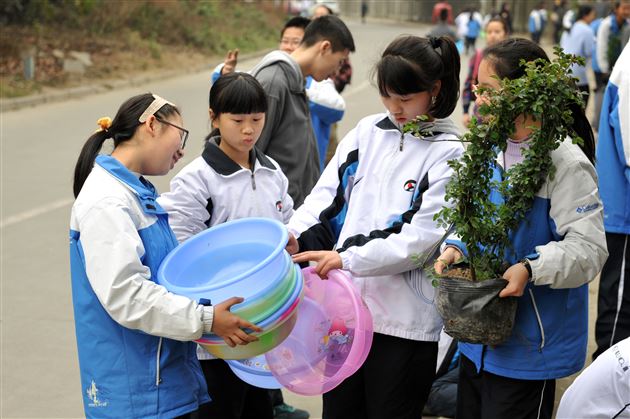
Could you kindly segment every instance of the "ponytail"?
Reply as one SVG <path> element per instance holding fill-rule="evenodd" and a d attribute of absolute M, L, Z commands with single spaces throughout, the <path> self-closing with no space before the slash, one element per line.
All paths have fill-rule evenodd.
<path fill-rule="evenodd" d="M 444 71 L 440 78 L 441 82 L 441 87 L 435 102 L 429 111 L 430 114 L 437 118 L 446 118 L 454 111 L 459 97 L 459 91 L 460 55 L 452 39 L 446 36 L 441 36 L 434 41 L 439 50 L 443 65 Z"/>
<path fill-rule="evenodd" d="M 92 170 L 96 157 L 100 151 L 105 140 L 110 137 L 109 132 L 105 130 L 100 130 L 93 134 L 85 143 L 80 153 L 74 172 L 73 192 L 76 199 L 85 181 Z"/>
<path fill-rule="evenodd" d="M 401 95 L 407 95 L 432 90 L 438 80 L 442 83 L 440 89 L 428 112 L 431 117 L 440 118 L 446 118 L 452 113 L 456 106 L 459 96 L 459 84 L 460 58 L 455 45 L 451 39 L 445 36 L 439 37 L 422 38 L 415 36 L 403 36 L 392 41 L 385 50 L 375 68 L 377 83 L 380 95 L 384 97 L 389 97 L 390 92 Z"/>
<path fill-rule="evenodd" d="M 568 110 L 572 113 L 573 121 L 572 128 L 576 135 L 582 139 L 582 143 L 579 145 L 582 150 L 591 163 L 595 165 L 595 143 L 593 131 L 590 123 L 587 118 L 583 105 L 575 102 L 568 106 Z"/>
<path fill-rule="evenodd" d="M 144 93 L 130 98 L 121 105 L 115 117 L 111 123 L 107 128 L 101 125 L 101 129 L 88 138 L 81 151 L 75 166 L 73 185 L 73 192 L 76 199 L 82 188 L 94 165 L 95 160 L 106 140 L 112 138 L 114 142 L 114 149 L 120 144 L 127 141 L 133 137 L 137 129 L 141 124 L 140 120 L 146 111 L 152 111 L 151 114 L 157 117 L 166 118 L 174 114 L 180 114 L 179 110 L 174 105 L 150 93 Z M 158 98 L 165 104 L 155 109 L 149 109 L 150 106 L 158 103 Z M 100 126 L 102 118 L 98 122 Z"/>

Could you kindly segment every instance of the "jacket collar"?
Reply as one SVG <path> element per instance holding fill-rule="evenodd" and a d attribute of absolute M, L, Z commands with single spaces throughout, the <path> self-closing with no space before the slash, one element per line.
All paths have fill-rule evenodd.
<path fill-rule="evenodd" d="M 156 199 L 158 195 L 154 185 L 142 176 L 138 176 L 131 171 L 115 158 L 109 155 L 100 155 L 96 157 L 95 163 L 101 167 L 124 184 L 135 193 L 138 198 L 145 213 L 150 214 L 164 214 L 166 213 L 161 206 L 157 203 Z"/>
<path fill-rule="evenodd" d="M 449 133 L 458 136 L 462 135 L 456 125 L 449 119 L 445 118 L 446 119 L 435 119 L 430 122 L 421 122 L 420 128 L 432 134 L 427 136 L 425 137 L 434 137 L 442 134 Z M 402 127 L 394 122 L 390 114 L 388 112 L 381 120 L 376 123 L 376 127 L 382 130 L 395 130 L 402 133 Z"/>
<path fill-rule="evenodd" d="M 243 170 L 243 168 L 235 162 L 219 148 L 220 136 L 216 136 L 211 138 L 207 141 L 202 154 L 202 157 L 211 168 L 218 173 L 225 176 L 231 175 L 239 171 Z M 255 164 L 251 165 L 256 169 L 256 160 L 260 166 L 273 170 L 276 170 L 276 168 L 268 157 L 255 147 L 250 151 L 249 162 Z"/>

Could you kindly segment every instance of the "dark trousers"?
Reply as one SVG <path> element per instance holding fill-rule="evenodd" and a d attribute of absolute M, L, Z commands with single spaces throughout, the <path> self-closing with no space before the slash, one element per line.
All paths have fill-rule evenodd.
<path fill-rule="evenodd" d="M 598 347 L 593 355 L 593 360 L 607 349 L 616 343 L 630 336 L 630 240 L 628 235 L 606 232 L 606 238 L 609 255 L 600 276 L 598 296 L 597 318 L 595 328 L 595 338 Z"/>
<path fill-rule="evenodd" d="M 541 31 L 537 32 L 532 32 L 530 33 L 532 41 L 534 41 L 537 45 L 538 43 L 539 45 L 542 34 L 542 32 Z"/>
<path fill-rule="evenodd" d="M 433 384 L 423 412 L 424 415 L 445 417 L 450 418 L 456 418 L 457 395 L 459 375 L 459 366 L 458 366 L 435 380 Z"/>
<path fill-rule="evenodd" d="M 368 418 L 381 419 L 401 419 L 406 418 L 415 419 L 419 418 L 429 393 L 435 373 L 437 354 L 437 343 L 416 341 L 375 333 L 369 355 L 361 368 L 337 387 L 323 395 L 323 419 L 364 419 Z"/>
<path fill-rule="evenodd" d="M 217 360 L 201 360 L 200 362 L 208 387 L 208 391 L 212 401 L 200 406 L 198 411 L 192 414 L 191 419 L 273 419 L 273 410 L 269 390 L 252 386 L 236 376 L 225 361 L 216 359 Z"/>
<path fill-rule="evenodd" d="M 586 110 L 588 103 L 590 95 L 590 88 L 588 84 L 586 85 L 578 85 L 578 89 L 584 94 L 582 95 L 584 102 L 584 109 Z"/>
<path fill-rule="evenodd" d="M 602 104 L 605 91 L 609 78 L 609 74 L 600 72 L 594 71 L 596 86 L 594 94 L 594 112 L 591 125 L 594 129 L 598 131 L 599 127 L 599 123 Z"/>
<path fill-rule="evenodd" d="M 551 419 L 554 406 L 555 380 L 522 380 L 499 376 L 482 370 L 478 374 L 475 364 L 462 354 L 460 364 L 460 374 L 458 386 L 457 411 L 456 419 L 523 419 L 538 418 Z"/>

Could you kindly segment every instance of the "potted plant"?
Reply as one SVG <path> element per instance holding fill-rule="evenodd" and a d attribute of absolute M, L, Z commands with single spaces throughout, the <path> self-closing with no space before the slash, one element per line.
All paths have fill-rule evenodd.
<path fill-rule="evenodd" d="M 481 121 L 473 119 L 462 139 L 468 146 L 462 158 L 448 162 L 454 173 L 446 188 L 446 199 L 454 205 L 441 209 L 434 219 L 449 232 L 453 231 L 457 238 L 467 245 L 467 253 L 463 260 L 448 268 L 444 275 L 435 275 L 437 287 L 436 307 L 443 318 L 446 332 L 461 341 L 494 345 L 501 343 L 509 337 L 514 323 L 517 301 L 516 297 L 499 298 L 498 293 L 507 285 L 501 274 L 509 267 L 505 260 L 506 252 L 511 246 L 511 236 L 531 208 L 536 194 L 548 177 L 553 178 L 555 169 L 550 155 L 569 134 L 577 142 L 582 141 L 571 129 L 573 118 L 566 104 L 582 100 L 569 69 L 572 63 L 583 63 L 583 59 L 562 53 L 562 49 L 555 47 L 556 59 L 550 62 L 539 60 L 521 63 L 525 68 L 525 76 L 512 80 L 500 80 L 500 88 L 496 90 L 486 88 L 479 91 L 488 100 L 480 107 Z M 514 132 L 514 121 L 526 114 L 541 124 L 539 128 L 534 127 L 529 141 L 531 146 L 523 151 L 524 160 L 507 170 L 502 177 L 497 178 L 495 168 L 498 151 L 506 151 L 508 137 Z M 420 117 L 404 128 L 421 139 L 427 130 L 426 117 Z M 491 200 L 491 195 L 497 193 L 504 198 L 499 205 Z"/>

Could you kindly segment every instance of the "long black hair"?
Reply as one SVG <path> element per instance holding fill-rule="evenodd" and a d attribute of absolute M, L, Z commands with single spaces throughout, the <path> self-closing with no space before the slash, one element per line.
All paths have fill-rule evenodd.
<path fill-rule="evenodd" d="M 446 36 L 425 38 L 414 36 L 402 36 L 391 42 L 385 50 L 375 67 L 377 83 L 380 95 L 384 97 L 389 97 L 390 92 L 401 95 L 412 94 L 431 90 L 437 81 L 441 80 L 441 88 L 434 102 L 428 112 L 430 116 L 438 118 L 448 117 L 454 110 L 459 97 L 459 86 L 460 58 L 456 47 L 451 38 Z"/>
<path fill-rule="evenodd" d="M 507 78 L 511 80 L 519 78 L 525 75 L 525 68 L 520 63 L 521 60 L 528 62 L 538 59 L 542 59 L 546 61 L 550 61 L 544 50 L 537 44 L 531 40 L 520 38 L 512 38 L 500 42 L 484 50 L 483 57 L 487 59 L 494 70 L 497 76 L 501 79 Z M 573 121 L 572 128 L 575 132 L 583 141 L 580 147 L 589 160 L 593 163 L 595 158 L 595 143 L 592 128 L 586 116 L 583 104 L 576 102 L 572 102 L 567 109 L 572 113 Z"/>
<path fill-rule="evenodd" d="M 114 148 L 133 137 L 140 123 L 139 118 L 154 100 L 153 93 L 146 93 L 129 98 L 121 105 L 109 128 L 98 131 L 91 135 L 84 145 L 79 155 L 74 171 L 73 192 L 76 199 L 85 181 L 93 168 L 95 160 L 102 147 L 103 143 L 109 138 L 113 139 L 114 144 Z M 170 104 L 166 104 L 153 114 L 157 117 L 165 119 L 175 114 L 180 115 L 178 108 Z"/>
<path fill-rule="evenodd" d="M 221 76 L 212 86 L 209 95 L 209 107 L 213 113 L 213 118 L 218 118 L 220 114 L 224 113 L 239 114 L 266 113 L 268 106 L 266 93 L 256 78 L 247 73 L 236 72 Z M 219 129 L 213 129 L 204 141 L 220 134 Z"/>

